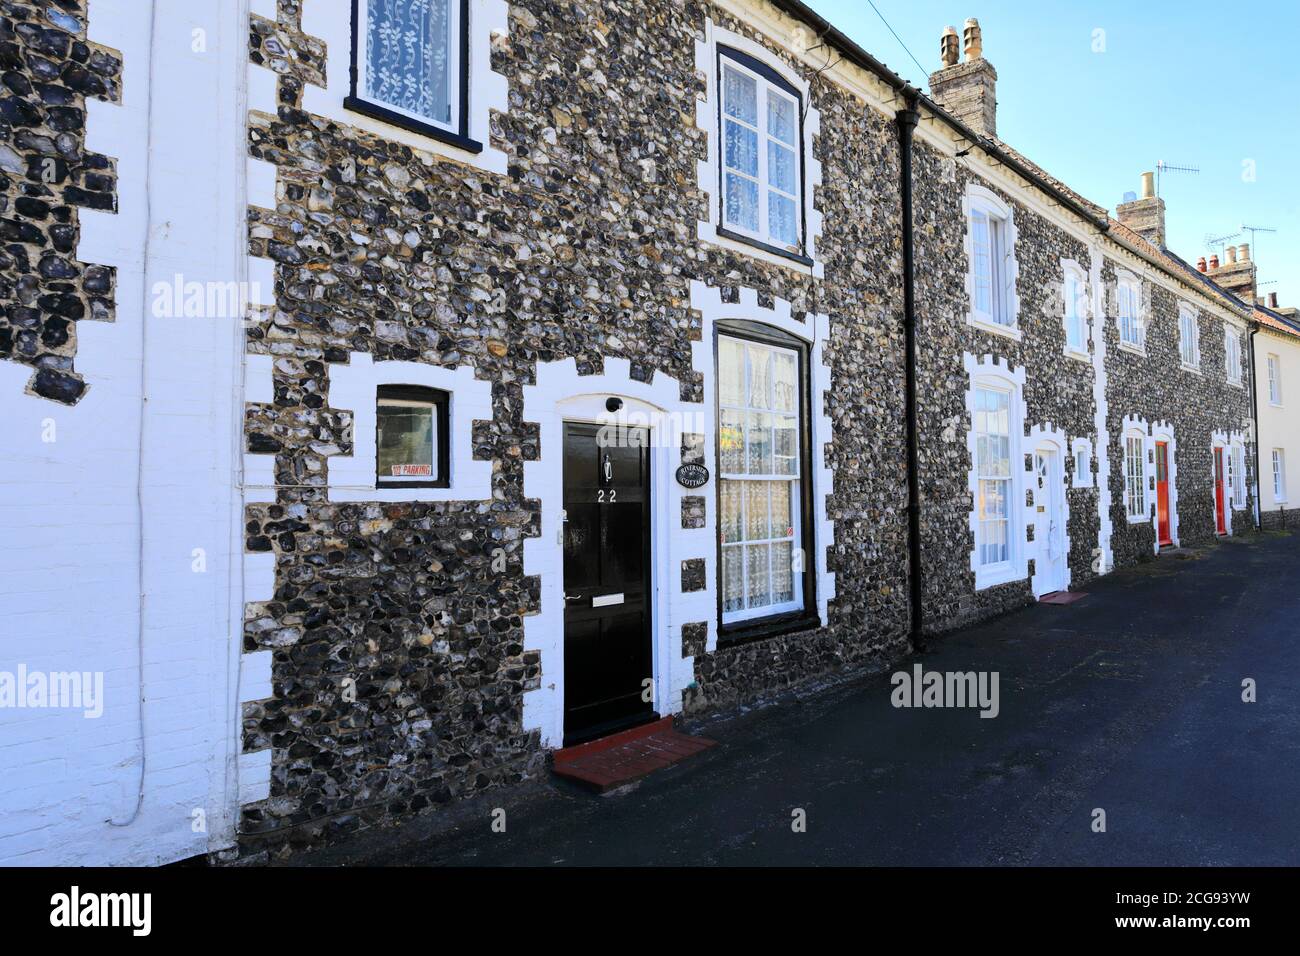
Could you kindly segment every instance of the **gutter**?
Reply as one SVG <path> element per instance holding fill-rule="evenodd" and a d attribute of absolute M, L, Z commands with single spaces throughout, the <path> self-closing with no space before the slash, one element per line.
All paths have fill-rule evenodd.
<path fill-rule="evenodd" d="M 905 108 L 896 114 L 899 141 L 905 353 L 905 405 L 907 456 L 909 603 L 909 628 L 911 645 L 916 652 L 922 650 L 924 613 L 920 524 L 920 480 L 917 367 L 917 323 L 915 301 L 913 199 L 913 135 L 921 117 L 914 98 L 910 98 Z"/>

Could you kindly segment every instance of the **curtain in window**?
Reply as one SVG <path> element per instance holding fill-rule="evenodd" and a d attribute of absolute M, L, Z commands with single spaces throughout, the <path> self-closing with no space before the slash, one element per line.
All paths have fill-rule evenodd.
<path fill-rule="evenodd" d="M 1126 438 L 1125 471 L 1125 488 L 1127 515 L 1131 517 L 1147 517 L 1145 466 L 1146 462 L 1145 441 L 1141 437 L 1131 436 Z"/>
<path fill-rule="evenodd" d="M 382 103 L 441 124 L 450 124 L 452 119 L 454 39 L 452 34 L 455 0 L 367 0 L 365 80 L 368 96 Z"/>
<path fill-rule="evenodd" d="M 722 69 L 724 224 L 744 230 L 777 245 L 794 249 L 800 245 L 799 197 L 801 190 L 798 152 L 800 124 L 799 101 L 773 85 L 724 60 Z"/>
<path fill-rule="evenodd" d="M 802 588 L 798 586 L 801 563 L 798 559 L 801 458 L 800 454 L 798 360 L 794 351 L 729 337 L 719 337 L 720 473 L 723 620 L 746 618 L 798 609 L 802 604 Z"/>
<path fill-rule="evenodd" d="M 977 543 L 978 559 L 981 566 L 1001 564 L 1010 560 L 1011 453 L 1010 408 L 1010 395 L 1004 391 L 982 388 L 975 391 L 974 429 L 976 446 L 977 518 Z"/>

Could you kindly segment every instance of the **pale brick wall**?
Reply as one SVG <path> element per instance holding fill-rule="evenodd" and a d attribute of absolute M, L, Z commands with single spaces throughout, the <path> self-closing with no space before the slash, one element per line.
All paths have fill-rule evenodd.
<path fill-rule="evenodd" d="M 153 284 L 181 274 L 187 282 L 233 281 L 242 258 L 241 146 L 236 108 L 246 29 L 237 3 L 219 0 L 159 5 L 155 22 L 144 0 L 89 0 L 87 39 L 121 55 L 121 102 L 89 100 L 84 149 L 116 159 L 117 213 L 80 208 L 75 261 L 116 268 L 113 321 L 76 321 L 75 369 L 88 387 L 74 405 L 26 393 L 32 364 L 0 362 L 0 670 L 103 672 L 103 716 L 88 720 L 80 710 L 0 708 L 0 865 L 149 864 L 186 858 L 230 843 L 237 781 L 231 771 L 237 720 L 230 615 L 239 613 L 240 564 L 229 557 L 240 554 L 236 473 L 240 323 L 231 317 L 149 318 L 147 333 L 147 417 L 140 449 L 142 319 L 150 310 Z M 120 827 L 134 812 L 140 765 L 137 646 L 142 631 L 145 651 L 145 799 L 132 825 Z M 138 614 L 140 536 L 145 558 L 143 629 Z M 141 523 L 136 482 L 142 460 L 145 477 Z M 195 548 L 205 551 L 206 572 L 192 570 Z M 193 826 L 194 810 L 203 810 L 205 829 Z M 156 81 L 149 97 L 151 48 Z M 146 256 L 145 233 L 152 222 L 152 241 Z M 197 107 L 207 119 L 192 122 Z"/>

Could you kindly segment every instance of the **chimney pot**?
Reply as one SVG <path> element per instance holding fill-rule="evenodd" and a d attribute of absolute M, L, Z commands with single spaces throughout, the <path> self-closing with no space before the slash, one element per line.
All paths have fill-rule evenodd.
<path fill-rule="evenodd" d="M 1197 264 L 1197 269 L 1204 274 L 1207 270 L 1207 263 L 1206 258 L 1203 256 L 1198 259 Z"/>
<path fill-rule="evenodd" d="M 1211 272 L 1220 268 L 1220 261 L 1217 255 L 1211 255 L 1209 262 L 1209 268 Z"/>
<path fill-rule="evenodd" d="M 955 27 L 948 25 L 941 36 L 941 61 L 944 67 L 949 67 L 957 65 L 959 60 L 959 50 L 960 42 Z"/>
<path fill-rule="evenodd" d="M 982 34 L 978 19 L 969 17 L 964 23 L 964 41 L 965 61 L 970 62 L 978 60 L 982 57 Z"/>
<path fill-rule="evenodd" d="M 1154 176 L 1154 172 L 1144 172 L 1142 175 L 1142 188 L 1141 197 L 1145 199 L 1155 198 Z"/>
<path fill-rule="evenodd" d="M 1250 247 L 1248 243 L 1243 243 L 1238 246 L 1238 257 L 1241 262 L 1250 262 Z"/>
<path fill-rule="evenodd" d="M 1225 249 L 1227 264 L 1233 264 L 1237 262 L 1237 247 L 1229 244 Z"/>
<path fill-rule="evenodd" d="M 1270 292 L 1268 295 L 1268 307 L 1276 309 L 1278 306 L 1278 300 L 1276 292 Z"/>

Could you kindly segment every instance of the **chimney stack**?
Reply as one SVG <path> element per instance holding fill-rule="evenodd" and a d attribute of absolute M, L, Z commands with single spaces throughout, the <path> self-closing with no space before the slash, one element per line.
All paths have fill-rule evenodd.
<path fill-rule="evenodd" d="M 1137 233 L 1157 247 L 1163 249 L 1166 241 L 1165 220 L 1165 206 L 1163 200 L 1155 195 L 1154 172 L 1143 172 L 1142 177 L 1142 185 L 1141 198 L 1122 203 L 1116 207 L 1116 216 L 1122 224 Z"/>
<path fill-rule="evenodd" d="M 1274 309 L 1278 307 L 1277 292 L 1269 292 L 1267 299 L 1267 304 L 1269 308 Z"/>
<path fill-rule="evenodd" d="M 1241 244 L 1236 246 L 1230 245 L 1225 247 L 1225 260 L 1221 266 L 1216 256 L 1210 259 L 1209 277 L 1222 288 L 1253 305 L 1257 300 L 1257 271 L 1255 263 L 1251 260 L 1249 244 Z"/>
<path fill-rule="evenodd" d="M 963 32 L 964 61 L 957 63 L 957 36 L 955 28 L 948 26 L 941 37 L 941 69 L 930 75 L 930 87 L 933 99 L 961 121 L 983 136 L 996 140 L 996 72 L 991 63 L 983 58 L 982 32 L 977 19 L 966 19 Z"/>

